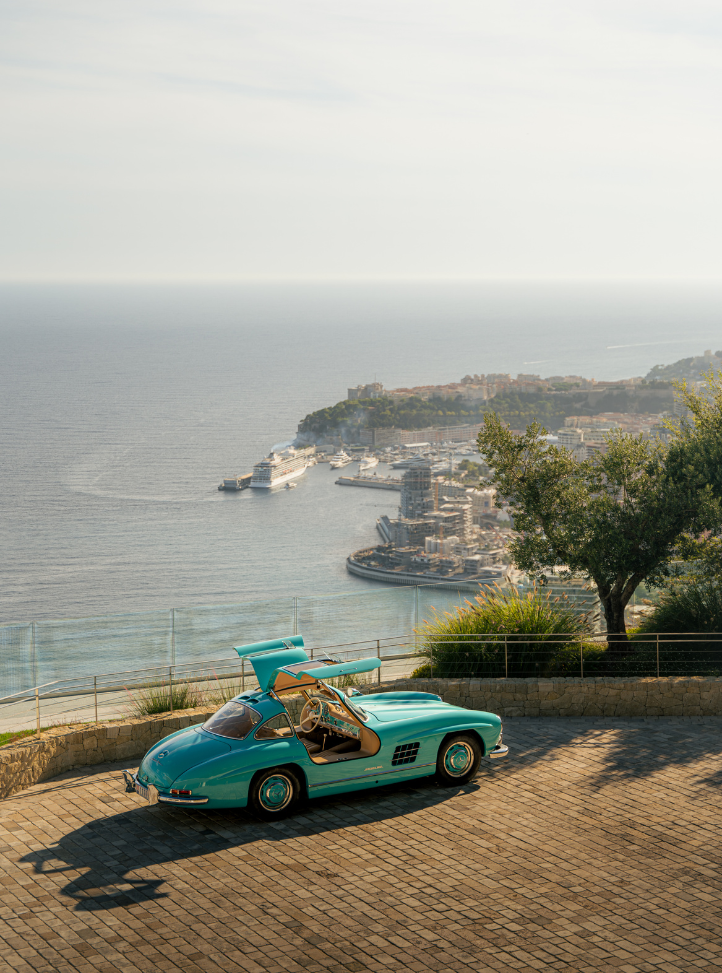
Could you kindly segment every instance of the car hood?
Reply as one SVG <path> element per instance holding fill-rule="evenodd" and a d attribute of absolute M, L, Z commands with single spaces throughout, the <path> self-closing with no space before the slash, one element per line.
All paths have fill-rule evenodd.
<path fill-rule="evenodd" d="M 161 788 L 170 786 L 172 782 L 192 768 L 215 758 L 230 751 L 231 746 L 222 739 L 198 728 L 190 728 L 174 736 L 161 741 L 151 749 L 144 759 L 139 769 L 139 776 L 142 782 L 148 781 Z"/>

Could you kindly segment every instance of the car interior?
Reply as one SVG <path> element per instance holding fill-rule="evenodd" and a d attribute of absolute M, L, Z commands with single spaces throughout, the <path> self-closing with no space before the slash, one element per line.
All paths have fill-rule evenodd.
<path fill-rule="evenodd" d="M 371 756 L 377 753 L 380 747 L 379 737 L 365 725 L 360 710 L 356 713 L 357 707 L 350 707 L 342 694 L 319 681 L 312 686 L 302 688 L 301 693 L 305 699 L 298 725 L 294 726 L 294 731 L 307 750 L 314 763 L 324 764 L 345 760 Z"/>

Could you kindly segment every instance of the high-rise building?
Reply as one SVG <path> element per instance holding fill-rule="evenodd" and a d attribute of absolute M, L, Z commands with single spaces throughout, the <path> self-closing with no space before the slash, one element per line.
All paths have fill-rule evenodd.
<path fill-rule="evenodd" d="M 403 474 L 400 507 L 400 517 L 413 519 L 424 516 L 433 506 L 431 486 L 431 465 L 423 465 L 408 470 Z"/>

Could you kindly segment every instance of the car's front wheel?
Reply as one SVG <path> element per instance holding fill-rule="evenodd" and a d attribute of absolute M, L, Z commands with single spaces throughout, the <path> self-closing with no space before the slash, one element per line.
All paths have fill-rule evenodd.
<path fill-rule="evenodd" d="M 459 734 L 444 741 L 438 752 L 437 763 L 437 778 L 444 786 L 451 786 L 464 784 L 474 776 L 478 770 L 482 755 L 482 750 L 477 738 L 470 734 Z"/>
<path fill-rule="evenodd" d="M 277 767 L 260 772 L 254 779 L 249 790 L 249 804 L 254 813 L 263 820 L 277 820 L 289 814 L 299 802 L 302 794 L 302 788 L 297 775 L 293 770 L 283 767 Z"/>

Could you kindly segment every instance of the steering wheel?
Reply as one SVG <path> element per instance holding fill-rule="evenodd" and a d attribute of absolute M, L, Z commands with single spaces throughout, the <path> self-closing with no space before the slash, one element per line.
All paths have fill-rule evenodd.
<path fill-rule="evenodd" d="M 321 705 L 320 700 L 310 699 L 304 706 L 301 713 L 300 722 L 300 726 L 303 731 L 308 733 L 316 728 L 321 718 Z"/>

